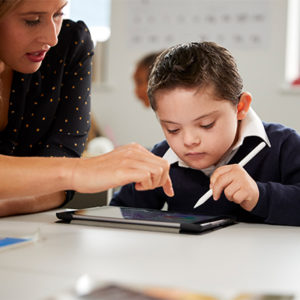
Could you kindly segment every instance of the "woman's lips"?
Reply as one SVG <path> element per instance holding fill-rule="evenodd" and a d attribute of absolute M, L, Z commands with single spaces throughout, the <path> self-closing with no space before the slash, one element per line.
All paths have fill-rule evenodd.
<path fill-rule="evenodd" d="M 44 59 L 47 52 L 48 51 L 43 50 L 42 51 L 38 51 L 34 52 L 26 53 L 27 58 L 31 61 L 34 62 L 40 62 Z"/>

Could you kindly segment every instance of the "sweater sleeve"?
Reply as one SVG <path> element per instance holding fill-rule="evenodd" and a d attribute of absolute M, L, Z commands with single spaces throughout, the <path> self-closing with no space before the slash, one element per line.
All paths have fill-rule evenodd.
<path fill-rule="evenodd" d="M 286 138 L 281 145 L 277 153 L 278 157 L 272 157 L 270 161 L 278 161 L 278 165 L 280 177 L 279 180 L 263 182 L 265 181 L 258 181 L 257 183 L 260 195 L 259 200 L 255 208 L 253 209 L 252 214 L 264 218 L 265 223 L 285 225 L 300 225 L 300 157 L 299 153 L 300 147 L 300 137 L 296 132 L 292 131 Z"/>

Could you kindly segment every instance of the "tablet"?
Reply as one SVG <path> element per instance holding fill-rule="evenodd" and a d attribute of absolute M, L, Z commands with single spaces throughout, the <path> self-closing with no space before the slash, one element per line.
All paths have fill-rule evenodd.
<path fill-rule="evenodd" d="M 230 217 L 193 214 L 189 214 L 151 209 L 110 206 L 102 206 L 93 208 L 74 210 L 65 210 L 56 214 L 57 218 L 68 223 L 108 227 L 144 230 L 169 232 L 178 233 L 198 233 L 223 227 L 236 223 L 234 219 Z"/>

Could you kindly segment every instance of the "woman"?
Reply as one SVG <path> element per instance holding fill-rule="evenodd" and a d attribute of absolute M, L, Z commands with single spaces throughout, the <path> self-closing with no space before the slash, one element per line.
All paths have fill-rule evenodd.
<path fill-rule="evenodd" d="M 60 206 L 71 198 L 72 193 L 64 191 L 74 190 L 86 193 L 98 192 L 134 181 L 138 190 L 144 190 L 162 186 L 167 194 L 172 195 L 173 191 L 168 173 L 169 165 L 163 160 L 153 155 L 139 145 L 135 144 L 120 147 L 109 153 L 98 157 L 87 159 L 79 158 L 83 150 L 90 124 L 90 82 L 92 43 L 89 33 L 83 22 L 63 21 L 63 8 L 67 4 L 67 0 L 35 0 L 33 5 L 31 0 L 0 0 L 0 116 L 0 216 L 41 211 Z"/>

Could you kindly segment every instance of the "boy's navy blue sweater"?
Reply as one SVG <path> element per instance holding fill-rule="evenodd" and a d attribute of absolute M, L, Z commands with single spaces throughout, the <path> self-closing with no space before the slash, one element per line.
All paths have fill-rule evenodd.
<path fill-rule="evenodd" d="M 273 124 L 263 123 L 272 147 L 266 147 L 253 158 L 244 168 L 257 183 L 259 190 L 259 200 L 255 208 L 250 212 L 248 212 L 235 203 L 228 201 L 223 193 L 219 200 L 215 201 L 211 198 L 202 205 L 195 209 L 193 208 L 199 198 L 208 191 L 210 179 L 201 171 L 189 168 L 179 167 L 177 163 L 171 165 L 170 174 L 173 185 L 175 196 L 171 197 L 166 196 L 161 188 L 148 191 L 136 191 L 133 184 L 129 184 L 121 188 L 119 192 L 114 195 L 110 205 L 146 208 L 161 209 L 166 201 L 167 202 L 169 211 L 181 211 L 193 213 L 217 215 L 227 215 L 236 217 L 238 221 L 290 225 L 300 225 L 300 136 L 293 130 L 278 124 Z M 229 164 L 237 163 L 249 153 L 261 140 L 257 137 L 247 137 L 242 145 Z M 162 157 L 170 147 L 165 140 L 155 146 L 152 151 L 155 154 Z"/>

